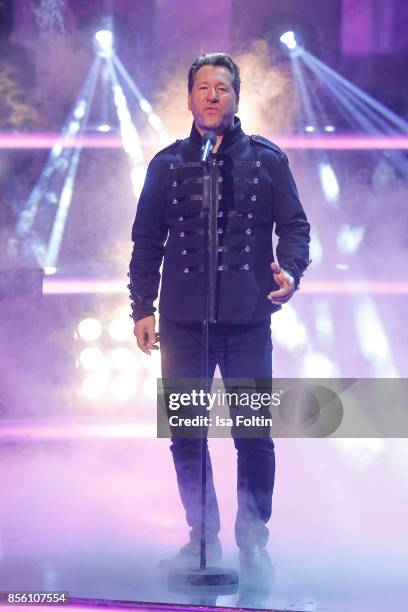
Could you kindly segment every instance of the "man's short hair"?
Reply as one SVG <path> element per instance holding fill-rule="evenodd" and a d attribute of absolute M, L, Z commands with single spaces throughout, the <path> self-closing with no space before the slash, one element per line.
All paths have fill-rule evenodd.
<path fill-rule="evenodd" d="M 201 67 L 206 65 L 217 66 L 221 66 L 229 70 L 233 78 L 233 87 L 236 95 L 238 98 L 240 91 L 240 86 L 241 82 L 240 75 L 240 69 L 229 54 L 225 53 L 210 53 L 198 56 L 191 65 L 188 74 L 188 91 L 191 92 L 194 84 L 196 73 Z"/>

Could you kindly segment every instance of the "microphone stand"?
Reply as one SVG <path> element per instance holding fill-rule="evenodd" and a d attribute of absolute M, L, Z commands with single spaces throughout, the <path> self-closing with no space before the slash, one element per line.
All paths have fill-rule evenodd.
<path fill-rule="evenodd" d="M 207 160 L 203 164 L 203 203 L 202 207 L 204 214 L 204 296 L 205 304 L 202 328 L 201 378 L 201 383 L 205 392 L 210 392 L 209 367 L 209 326 L 211 318 L 214 314 L 212 308 L 215 291 L 214 257 L 213 248 L 216 235 L 216 226 L 214 235 L 213 217 L 216 221 L 215 208 L 217 204 L 214 200 L 213 185 L 213 171 L 212 156 L 208 156 Z M 206 569 L 206 506 L 207 496 L 206 492 L 207 486 L 207 454 L 205 430 L 204 424 L 200 426 L 201 443 L 200 447 L 201 469 L 201 522 L 200 545 L 200 569 Z"/>
<path fill-rule="evenodd" d="M 206 160 L 202 160 L 203 172 L 203 198 L 202 209 L 204 213 L 204 306 L 202 330 L 201 371 L 201 385 L 205 392 L 210 392 L 211 386 L 209 367 L 209 327 L 211 322 L 215 322 L 215 305 L 218 245 L 217 219 L 218 213 L 218 200 L 216 196 L 216 178 L 215 174 L 216 162 L 211 154 L 212 146 L 206 156 Z M 232 594 L 236 592 L 238 583 L 238 574 L 236 570 L 218 567 L 207 567 L 206 532 L 207 520 L 207 443 L 206 428 L 202 421 L 200 428 L 201 495 L 200 548 L 200 568 L 192 568 L 173 570 L 169 576 L 169 586 L 176 590 L 185 589 L 189 592 L 196 587 L 200 591 L 203 587 L 215 594 Z"/>

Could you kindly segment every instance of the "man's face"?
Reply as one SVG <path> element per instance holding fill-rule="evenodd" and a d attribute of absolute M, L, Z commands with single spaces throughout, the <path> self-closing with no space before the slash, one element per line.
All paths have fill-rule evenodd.
<path fill-rule="evenodd" d="M 228 69 L 221 66 L 204 65 L 196 73 L 193 87 L 191 93 L 188 94 L 188 107 L 194 116 L 196 128 L 202 134 L 209 129 L 217 134 L 223 134 L 233 123 L 234 114 L 238 111 L 238 98 L 235 93 L 233 86 L 233 78 L 231 73 Z"/>

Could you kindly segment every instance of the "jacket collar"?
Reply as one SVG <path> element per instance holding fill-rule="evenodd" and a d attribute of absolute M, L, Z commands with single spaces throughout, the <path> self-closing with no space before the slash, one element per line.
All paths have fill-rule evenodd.
<path fill-rule="evenodd" d="M 241 127 L 241 123 L 239 118 L 236 115 L 234 118 L 234 124 L 224 133 L 219 150 L 220 151 L 226 146 L 235 142 L 243 135 L 243 131 Z M 195 126 L 194 121 L 193 123 L 190 135 L 190 142 L 200 146 L 201 148 L 202 142 L 202 137 Z"/>

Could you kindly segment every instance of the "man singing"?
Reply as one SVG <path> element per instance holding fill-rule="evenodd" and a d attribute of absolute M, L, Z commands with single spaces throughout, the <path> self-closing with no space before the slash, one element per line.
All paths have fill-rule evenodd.
<path fill-rule="evenodd" d="M 200 56 L 191 65 L 188 75 L 188 107 L 194 118 L 190 136 L 173 144 L 159 152 L 150 163 L 132 231 L 134 245 L 130 266 L 130 285 L 135 336 L 140 349 L 149 355 L 157 340 L 154 302 L 158 293 L 161 265 L 163 261 L 159 311 L 160 342 L 163 379 L 199 379 L 201 375 L 201 341 L 206 299 L 205 292 L 203 182 L 203 172 L 200 160 L 203 133 L 210 130 L 217 135 L 213 151 L 214 187 L 218 206 L 217 219 L 217 266 L 215 290 L 215 316 L 209 327 L 209 377 L 213 377 L 217 364 L 224 379 L 272 379 L 272 352 L 270 316 L 292 297 L 309 262 L 309 227 L 285 154 L 273 143 L 263 137 L 246 135 L 237 116 L 240 91 L 240 69 L 228 53 L 214 53 Z M 238 459 L 238 508 L 235 527 L 236 542 L 240 550 L 240 568 L 256 577 L 269 576 L 271 565 L 266 548 L 269 533 L 266 525 L 271 515 L 275 468 L 274 444 L 270 436 L 262 437 L 234 438 Z M 200 557 L 200 440 L 196 438 L 173 438 L 171 446 L 180 494 L 190 531 L 190 539 L 170 562 L 174 565 L 198 565 Z M 221 556 L 219 511 L 213 483 L 211 464 L 207 449 L 207 557 L 209 565 L 218 562 Z M 273 227 L 278 237 L 275 259 L 272 244 Z"/>

